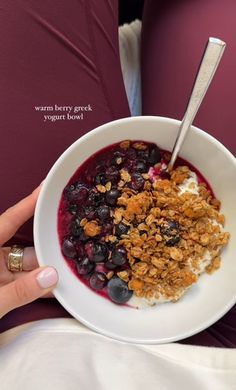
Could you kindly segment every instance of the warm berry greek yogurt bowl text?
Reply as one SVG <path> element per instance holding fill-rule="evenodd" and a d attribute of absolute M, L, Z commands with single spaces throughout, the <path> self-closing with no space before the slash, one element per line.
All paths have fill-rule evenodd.
<path fill-rule="evenodd" d="M 131 342 L 146 343 L 157 343 L 179 340 L 198 332 L 215 322 L 231 308 L 236 299 L 234 254 L 236 250 L 235 224 L 236 162 L 234 156 L 219 142 L 201 130 L 192 127 L 181 152 L 181 156 L 170 176 L 164 176 L 159 173 L 168 160 L 168 152 L 172 149 L 178 130 L 179 122 L 173 119 L 157 117 L 136 117 L 114 121 L 98 128 L 81 138 L 65 151 L 54 165 L 46 178 L 36 207 L 34 231 L 36 252 L 41 265 L 49 264 L 57 268 L 60 280 L 54 295 L 73 316 L 91 328 L 108 336 Z"/>

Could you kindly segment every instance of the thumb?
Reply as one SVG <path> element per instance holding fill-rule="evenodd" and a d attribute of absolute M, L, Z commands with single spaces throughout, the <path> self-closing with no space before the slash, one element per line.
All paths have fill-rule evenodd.
<path fill-rule="evenodd" d="M 42 267 L 30 272 L 18 279 L 0 288 L 0 318 L 6 314 L 13 309 L 31 302 L 44 295 L 51 291 L 56 285 L 58 281 L 58 275 L 56 270 L 52 267 Z"/>

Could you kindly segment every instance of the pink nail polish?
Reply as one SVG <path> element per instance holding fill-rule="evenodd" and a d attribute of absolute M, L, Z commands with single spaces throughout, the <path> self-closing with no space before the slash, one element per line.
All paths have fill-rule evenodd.
<path fill-rule="evenodd" d="M 40 272 L 39 273 L 36 278 L 38 283 L 42 289 L 43 287 L 44 289 L 49 288 L 56 284 L 58 281 L 58 274 L 56 270 L 52 267 L 46 267 Z"/>

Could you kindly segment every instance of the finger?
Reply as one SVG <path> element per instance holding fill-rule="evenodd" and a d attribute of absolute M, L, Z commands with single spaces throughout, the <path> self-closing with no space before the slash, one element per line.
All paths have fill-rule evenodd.
<path fill-rule="evenodd" d="M 34 247 L 25 247 L 24 249 L 22 262 L 23 264 L 23 271 L 31 271 L 35 269 L 39 266 L 38 263 Z M 11 250 L 11 248 L 9 247 L 3 247 L 2 250 L 4 254 L 4 258 L 6 266 L 7 268 L 8 266 L 8 256 Z"/>
<path fill-rule="evenodd" d="M 0 287 L 8 284 L 14 281 L 23 277 L 28 274 L 28 271 L 14 272 L 14 273 L 9 271 L 8 277 L 5 277 L 2 281 L 0 278 Z M 54 298 L 54 296 L 52 292 L 50 292 L 46 294 L 41 298 Z M 0 294 L 0 298 L 1 300 L 1 296 Z"/>
<path fill-rule="evenodd" d="M 2 245 L 12 237 L 20 227 L 22 225 L 31 217 L 33 216 L 37 199 L 40 191 L 41 185 L 34 190 L 31 194 L 4 212 L 0 217 L 0 246 Z"/>
<path fill-rule="evenodd" d="M 11 274 L 13 274 L 13 278 L 10 280 L 13 281 L 19 279 L 23 277 L 29 273 L 26 271 L 22 271 L 24 272 L 16 272 Z M 49 291 L 51 292 L 47 293 L 46 294 L 41 297 L 43 298 L 54 298 L 53 292 Z M 1 298 L 1 294 L 0 296 Z"/>
<path fill-rule="evenodd" d="M 15 280 L 19 279 L 25 276 L 26 274 L 27 276 L 27 272 L 17 272 L 13 274 L 13 277 L 12 281 Z M 54 298 L 54 296 L 53 292 L 49 291 L 51 292 L 49 292 L 42 296 L 42 298 Z M 1 294 L 0 296 L 1 298 Z M 1 308 L 0 310 L 1 312 Z"/>
<path fill-rule="evenodd" d="M 9 271 L 7 276 L 3 277 L 5 278 L 0 278 L 0 287 L 10 283 L 18 279 L 23 277 L 28 274 L 29 271 L 13 272 L 11 272 Z M 54 296 L 52 292 L 49 292 L 42 297 L 45 298 L 54 298 Z M 1 296 L 0 294 L 0 298 L 1 300 Z"/>
<path fill-rule="evenodd" d="M 28 273 L 24 276 L 0 288 L 0 318 L 10 311 L 16 308 L 31 302 L 49 293 L 56 285 L 58 281 L 58 276 L 57 272 L 54 268 L 50 267 L 42 267 Z"/>
<path fill-rule="evenodd" d="M 35 251 L 34 247 L 26 247 L 24 248 L 23 261 L 23 270 L 26 271 L 31 271 L 39 267 Z"/>

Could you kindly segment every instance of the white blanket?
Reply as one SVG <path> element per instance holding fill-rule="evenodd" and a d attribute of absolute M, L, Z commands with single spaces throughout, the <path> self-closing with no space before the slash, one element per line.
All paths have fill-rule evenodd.
<path fill-rule="evenodd" d="M 21 326 L 6 332 L 0 336 L 0 390 L 7 390 L 111 390 L 211 390 L 236 390 L 236 350 L 188 346 L 177 344 L 156 345 L 150 346 L 128 344 L 110 339 L 91 331 L 72 319 L 56 319 L 52 320 L 44 320 Z"/>

